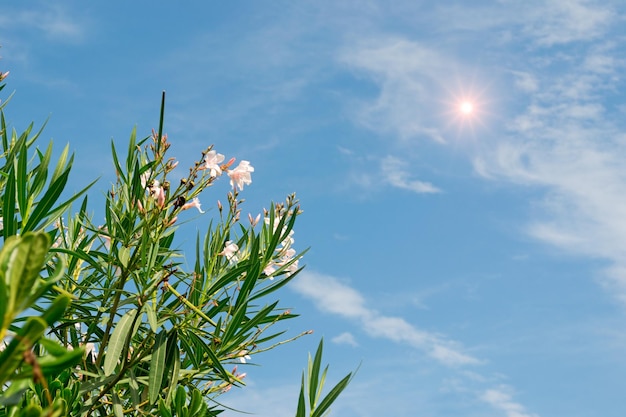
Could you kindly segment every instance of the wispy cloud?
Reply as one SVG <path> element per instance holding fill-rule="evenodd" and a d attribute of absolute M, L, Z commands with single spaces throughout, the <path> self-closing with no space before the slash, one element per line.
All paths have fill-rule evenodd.
<path fill-rule="evenodd" d="M 412 191 L 418 193 L 437 193 L 442 191 L 430 183 L 414 179 L 410 179 L 412 175 L 407 168 L 407 163 L 393 156 L 387 156 L 382 160 L 381 165 L 382 176 L 387 183 L 395 187 Z"/>
<path fill-rule="evenodd" d="M 271 385 L 266 383 L 266 381 L 256 381 L 253 376 L 248 375 L 245 381 L 246 385 L 243 390 L 234 389 L 220 397 L 218 401 L 222 404 L 231 409 L 236 410 L 244 414 L 252 414 L 257 417 L 288 417 L 293 416 L 297 405 L 297 398 L 299 387 L 296 383 L 292 384 L 288 384 L 283 381 L 278 385 Z"/>
<path fill-rule="evenodd" d="M 0 18 L 0 26 L 9 29 L 35 28 L 49 38 L 66 40 L 72 42 L 79 42 L 83 40 L 86 30 L 85 19 L 71 13 L 65 8 L 59 5 L 45 3 L 32 10 L 4 10 Z"/>
<path fill-rule="evenodd" d="M 586 41 L 598 38 L 605 34 L 607 28 L 617 17 L 610 7 L 606 7 L 606 2 L 600 2 L 585 0 L 552 0 L 529 8 L 527 2 L 524 6 L 529 11 L 525 14 L 527 19 L 524 28 L 525 34 L 535 39 L 540 45 L 551 46 L 555 44 L 563 44 L 578 41 Z"/>
<path fill-rule="evenodd" d="M 373 97 L 363 100 L 355 119 L 358 124 L 396 140 L 395 146 L 420 145 L 420 139 L 430 139 L 445 147 L 450 142 L 445 140 L 445 123 L 433 108 L 440 107 L 433 97 L 440 97 L 455 79 L 455 69 L 464 67 L 445 41 L 449 38 L 459 43 L 458 33 L 462 31 L 470 38 L 489 37 L 490 53 L 476 58 L 492 64 L 503 86 L 510 89 L 510 94 L 527 103 L 523 110 L 507 114 L 511 110 L 504 107 L 493 110 L 501 120 L 511 120 L 500 128 L 501 133 L 473 155 L 475 171 L 484 177 L 532 187 L 545 191 L 526 230 L 534 238 L 572 252 L 610 261 L 606 282 L 626 304 L 626 255 L 622 249 L 626 237 L 626 173 L 622 165 L 626 156 L 626 144 L 620 93 L 625 88 L 620 75 L 626 67 L 624 51 L 615 32 L 620 18 L 611 2 L 580 0 L 531 1 L 523 4 L 508 0 L 490 6 L 485 20 L 468 18 L 484 9 L 465 6 L 429 10 L 436 20 L 447 19 L 436 48 L 408 37 L 373 34 L 345 47 L 340 57 L 341 63 L 360 75 L 364 74 L 380 89 Z M 382 179 L 389 185 L 418 192 L 435 192 L 440 190 L 433 184 L 417 180 L 409 153 L 404 159 L 388 156 L 381 164 Z M 510 56 L 510 49 L 513 44 L 523 52 L 523 59 Z M 556 45 L 561 46 L 559 53 L 545 53 Z M 499 44 L 491 39 L 494 31 L 500 34 Z"/>
<path fill-rule="evenodd" d="M 434 97 L 440 97 L 439 91 L 445 78 L 450 75 L 450 68 L 454 66 L 452 61 L 440 53 L 421 44 L 397 37 L 383 37 L 369 40 L 348 47 L 340 56 L 340 61 L 352 69 L 366 74 L 382 88 L 378 97 L 371 103 L 364 102 L 355 116 L 358 122 L 368 128 L 385 133 L 397 134 L 401 139 L 427 138 L 441 143 L 446 142 L 434 119 L 433 107 Z"/>
<path fill-rule="evenodd" d="M 494 379 L 471 370 L 484 362 L 464 352 L 462 347 L 457 343 L 440 335 L 422 330 L 401 317 L 387 315 L 368 307 L 369 304 L 361 293 L 333 276 L 304 270 L 294 281 L 291 288 L 302 295 L 312 300 L 319 310 L 329 314 L 333 314 L 356 322 L 367 335 L 418 349 L 424 352 L 434 361 L 455 371 L 461 385 L 466 383 L 485 384 Z M 522 405 L 514 401 L 512 395 L 501 386 L 484 389 L 475 392 L 476 397 L 496 409 L 505 412 L 507 417 L 539 417 L 534 414 L 527 413 Z M 343 333 L 332 340 L 337 343 L 357 344 L 351 333 Z"/>
<path fill-rule="evenodd" d="M 349 345 L 354 347 L 358 346 L 358 343 L 355 338 L 351 333 L 347 332 L 344 332 L 336 336 L 331 339 L 332 342 L 338 344 L 344 344 Z"/>
<path fill-rule="evenodd" d="M 520 90 L 531 93 L 537 91 L 539 87 L 537 78 L 531 74 L 527 72 L 519 71 L 511 71 L 515 77 L 515 84 Z"/>
<path fill-rule="evenodd" d="M 485 152 L 475 160 L 476 171 L 486 177 L 528 186 L 541 187 L 545 192 L 526 231 L 533 237 L 571 252 L 610 261 L 612 265 L 607 271 L 607 282 L 617 296 L 626 302 L 626 256 L 623 250 L 623 243 L 626 239 L 626 175 L 623 162 L 626 157 L 626 145 L 621 113 L 613 106 L 612 101 L 623 87 L 618 75 L 625 67 L 623 60 L 616 58 L 621 50 L 612 44 L 604 43 L 581 45 L 575 52 L 549 64 L 558 67 L 558 71 L 549 71 L 551 67 L 533 70 L 542 88 L 536 90 L 525 88 L 526 84 L 518 85 L 528 95 L 529 105 L 508 125 L 509 133 L 494 144 L 493 150 Z"/>
<path fill-rule="evenodd" d="M 424 351 L 430 356 L 446 366 L 477 364 L 479 360 L 468 354 L 464 353 L 457 343 L 418 328 L 401 317 L 389 316 L 368 307 L 368 304 L 362 294 L 331 276 L 307 271 L 303 271 L 291 288 L 299 293 L 311 299 L 320 310 L 356 321 L 365 332 L 372 337 L 385 339 L 398 343 L 402 343 Z"/>
<path fill-rule="evenodd" d="M 538 417 L 534 414 L 528 413 L 522 405 L 514 401 L 511 396 L 504 388 L 500 387 L 499 388 L 489 389 L 485 391 L 481 397 L 482 400 L 489 404 L 494 408 L 503 412 L 506 417 Z"/>

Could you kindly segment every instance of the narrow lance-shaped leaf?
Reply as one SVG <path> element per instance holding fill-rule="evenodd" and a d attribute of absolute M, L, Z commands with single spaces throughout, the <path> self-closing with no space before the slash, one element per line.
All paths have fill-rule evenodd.
<path fill-rule="evenodd" d="M 48 189 L 37 204 L 31 216 L 24 227 L 24 230 L 34 230 L 41 220 L 48 216 L 48 212 L 56 202 L 64 189 L 68 179 L 70 171 L 69 166 L 55 181 L 51 183 Z"/>
<path fill-rule="evenodd" d="M 14 168 L 11 166 L 4 193 L 2 217 L 3 217 L 3 234 L 5 242 L 10 236 L 16 235 L 17 225 L 15 218 L 16 205 L 15 196 L 16 184 Z"/>
<path fill-rule="evenodd" d="M 1 344 L 5 332 L 8 328 L 10 323 L 5 323 L 5 317 L 8 304 L 8 297 L 7 286 L 4 277 L 0 277 L 0 342 Z"/>
<path fill-rule="evenodd" d="M 54 144 L 50 140 L 48 147 L 43 155 L 38 149 L 37 151 L 39 159 L 39 164 L 35 170 L 35 174 L 32 183 L 29 199 L 29 204 L 32 204 L 36 195 L 37 195 L 42 191 L 47 179 L 48 172 L 48 168 L 50 161 L 53 149 L 52 145 Z"/>
<path fill-rule="evenodd" d="M 304 392 L 305 388 L 305 383 L 304 374 L 303 372 L 302 377 L 301 386 L 299 396 L 297 408 L 296 417 L 306 417 L 306 405 Z"/>
<path fill-rule="evenodd" d="M 123 417 L 124 415 L 123 408 L 122 404 L 118 395 L 114 390 L 112 395 L 113 403 L 113 412 L 115 417 Z"/>
<path fill-rule="evenodd" d="M 168 355 L 171 360 L 171 365 L 167 365 L 169 370 L 171 367 L 170 382 L 168 389 L 168 392 L 166 400 L 166 404 L 168 407 L 170 406 L 177 388 L 180 376 L 181 362 L 181 358 L 179 353 L 177 331 L 172 331 L 172 332 L 168 340 L 168 348 L 167 348 L 169 355 Z"/>
<path fill-rule="evenodd" d="M 323 348 L 323 339 L 321 339 L 319 344 L 314 358 L 312 362 L 309 355 L 309 404 L 311 409 L 314 409 L 317 401 L 318 395 L 319 374 L 321 365 L 322 354 Z M 321 385 L 319 388 L 321 389 Z"/>
<path fill-rule="evenodd" d="M 153 301 L 147 301 L 144 307 L 146 312 L 147 318 L 147 320 L 153 332 L 156 332 L 158 327 L 157 317 L 155 309 L 155 302 Z"/>
<path fill-rule="evenodd" d="M 332 404 L 337 398 L 340 394 L 347 386 L 350 381 L 352 375 L 353 374 L 349 373 L 336 385 L 331 390 L 324 398 L 320 403 L 313 413 L 311 417 L 322 417 Z"/>
<path fill-rule="evenodd" d="M 58 159 L 57 164 L 51 178 L 51 183 L 55 182 L 59 177 L 64 170 L 65 164 L 66 166 L 66 161 L 69 154 L 69 143 L 68 145 L 67 143 Z"/>
<path fill-rule="evenodd" d="M 167 341 L 168 336 L 166 331 L 162 330 L 156 337 L 151 359 L 150 363 L 149 384 L 148 383 L 149 391 L 149 398 L 150 404 L 154 404 L 158 398 L 161 391 L 161 386 L 165 370 L 165 365 Z"/>
<path fill-rule="evenodd" d="M 25 222 L 29 216 L 28 197 L 29 189 L 27 175 L 27 167 L 28 163 L 27 158 L 27 149 L 24 143 L 19 150 L 17 159 L 14 163 L 16 175 L 16 192 L 19 211 L 22 221 Z"/>
<path fill-rule="evenodd" d="M 108 348 L 104 362 L 104 371 L 106 377 L 113 373 L 128 338 L 129 332 L 131 331 L 133 320 L 138 311 L 134 310 L 131 310 L 124 314 L 117 324 L 110 339 Z"/>

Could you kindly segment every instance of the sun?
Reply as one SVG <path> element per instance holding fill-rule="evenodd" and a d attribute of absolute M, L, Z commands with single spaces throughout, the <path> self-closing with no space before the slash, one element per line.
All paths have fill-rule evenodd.
<path fill-rule="evenodd" d="M 469 73 L 463 76 L 456 76 L 452 75 L 442 87 L 442 96 L 439 100 L 441 107 L 440 115 L 442 124 L 442 130 L 445 136 L 466 143 L 473 142 L 483 135 L 488 128 L 492 117 L 491 111 L 494 103 L 493 90 L 490 82 L 484 82 Z"/>
<path fill-rule="evenodd" d="M 459 110 L 462 114 L 467 116 L 471 115 L 474 111 L 474 103 L 466 100 L 467 101 L 462 101 L 459 106 Z"/>

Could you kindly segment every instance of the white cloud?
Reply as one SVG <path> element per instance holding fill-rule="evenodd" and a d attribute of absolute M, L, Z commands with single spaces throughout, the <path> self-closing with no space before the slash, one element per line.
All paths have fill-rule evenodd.
<path fill-rule="evenodd" d="M 368 307 L 368 303 L 359 292 L 331 276 L 304 270 L 292 283 L 291 288 L 312 300 L 319 310 L 355 321 L 369 336 L 407 345 L 423 351 L 436 362 L 453 370 L 458 378 L 467 382 L 482 385 L 494 379 L 470 370 L 468 366 L 479 364 L 483 362 L 463 352 L 461 347 L 455 342 L 433 333 L 421 330 L 400 317 L 388 316 Z M 537 417 L 537 415 L 527 413 L 522 405 L 513 401 L 512 395 L 507 393 L 502 386 L 477 391 L 471 390 L 480 400 L 505 413 L 507 417 Z M 356 344 L 351 333 L 342 333 L 331 340 L 336 343 Z"/>
<path fill-rule="evenodd" d="M 481 397 L 481 399 L 496 409 L 504 412 L 507 417 L 538 417 L 534 414 L 528 413 L 522 405 L 514 401 L 509 393 L 505 391 L 505 387 L 498 387 L 500 388 L 489 389 L 485 391 Z"/>
<path fill-rule="evenodd" d="M 346 344 L 354 347 L 358 346 L 358 343 L 355 338 L 351 333 L 347 332 L 344 332 L 336 336 L 331 339 L 332 342 L 338 344 Z"/>
<path fill-rule="evenodd" d="M 608 285 L 616 297 L 626 301 L 626 256 L 622 246 L 626 239 L 626 172 L 623 167 L 626 156 L 626 142 L 621 121 L 623 115 L 612 109 L 612 98 L 624 88 L 618 77 L 624 65 L 621 59 L 613 58 L 620 55 L 620 50 L 610 44 L 580 45 L 576 51 L 545 68 L 541 68 L 539 83 L 545 88 L 528 91 L 530 104 L 509 126 L 509 134 L 499 138 L 490 151 L 486 151 L 475 160 L 476 171 L 487 177 L 535 187 L 543 192 L 543 196 L 534 207 L 533 216 L 526 231 L 537 239 L 573 253 L 606 260 L 611 264 L 606 275 Z"/>
<path fill-rule="evenodd" d="M 601 37 L 616 17 L 615 13 L 603 3 L 586 0 L 553 0 L 537 5 L 526 5 L 527 11 L 524 32 L 529 36 L 535 39 L 538 44 L 548 46 L 595 39 Z"/>
<path fill-rule="evenodd" d="M 357 321 L 361 328 L 372 337 L 385 339 L 398 343 L 403 343 L 423 351 L 443 365 L 450 366 L 477 364 L 479 360 L 463 352 L 457 343 L 445 339 L 438 335 L 421 330 L 400 317 L 388 316 L 368 307 L 365 299 L 359 292 L 331 276 L 307 271 L 303 271 L 292 284 L 292 288 L 299 293 L 311 299 L 320 310 L 346 318 Z"/>
<path fill-rule="evenodd" d="M 300 386 L 293 384 L 284 384 L 274 386 L 264 383 L 264 381 L 256 381 L 249 376 L 245 379 L 246 385 L 243 389 L 233 389 L 217 399 L 220 403 L 233 410 L 237 410 L 243 413 L 250 413 L 256 417 L 288 417 L 293 416 L 297 405 L 297 397 Z"/>
<path fill-rule="evenodd" d="M 407 168 L 407 164 L 399 159 L 392 156 L 387 156 L 382 160 L 381 165 L 382 176 L 387 183 L 398 188 L 405 189 L 419 193 L 437 193 L 442 191 L 430 183 L 414 179 L 410 179 L 411 175 Z"/>
<path fill-rule="evenodd" d="M 67 40 L 72 42 L 81 41 L 85 34 L 85 19 L 76 15 L 72 15 L 63 6 L 45 4 L 45 6 L 30 10 L 5 10 L 0 19 L 0 26 L 11 29 L 28 28 L 36 28 L 50 38 Z"/>
<path fill-rule="evenodd" d="M 442 143 L 445 141 L 440 130 L 432 120 L 437 113 L 435 103 L 443 84 L 450 79 L 450 68 L 454 67 L 453 62 L 439 52 L 403 38 L 368 39 L 345 50 L 340 57 L 341 62 L 353 69 L 365 73 L 381 86 L 380 94 L 372 104 L 364 103 L 356 115 L 358 122 L 373 130 L 396 134 L 403 139 L 426 138 Z"/>
<path fill-rule="evenodd" d="M 534 92 L 538 90 L 538 82 L 535 76 L 529 73 L 521 71 L 513 71 L 515 78 L 515 83 L 518 88 L 523 91 L 528 92 Z"/>

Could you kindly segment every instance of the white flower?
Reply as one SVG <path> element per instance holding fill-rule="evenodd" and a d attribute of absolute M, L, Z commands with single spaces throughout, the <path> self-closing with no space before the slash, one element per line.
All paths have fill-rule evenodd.
<path fill-rule="evenodd" d="M 298 270 L 298 266 L 299 260 L 297 260 L 287 267 L 287 278 Z"/>
<path fill-rule="evenodd" d="M 281 245 L 285 248 L 289 248 L 295 241 L 292 236 L 293 236 L 294 232 L 295 231 L 291 230 L 290 231 L 283 241 L 282 240 Z"/>
<path fill-rule="evenodd" d="M 280 212 L 276 212 L 274 217 L 273 232 L 276 232 L 276 228 L 277 229 L 282 217 L 281 213 Z M 264 218 L 264 221 L 267 226 L 271 225 L 270 224 L 271 219 L 270 219 L 269 215 Z"/>
<path fill-rule="evenodd" d="M 225 159 L 224 155 L 220 154 L 213 150 L 211 150 L 205 155 L 204 160 L 204 165 L 199 168 L 202 169 L 210 169 L 210 176 L 214 178 L 222 174 L 222 170 L 220 165 Z"/>
<path fill-rule="evenodd" d="M 276 270 L 276 264 L 272 262 L 271 262 L 263 269 L 263 273 L 267 276 L 269 276 L 273 274 Z M 270 277 L 270 280 L 273 280 L 273 277 Z"/>
<path fill-rule="evenodd" d="M 90 342 L 89 342 L 84 345 L 85 347 L 85 354 L 88 359 L 89 357 L 93 364 L 94 363 L 98 354 L 98 352 L 94 343 Z"/>
<path fill-rule="evenodd" d="M 243 350 L 239 352 L 238 356 L 241 363 L 246 363 L 247 360 L 251 360 L 251 356 L 247 353 L 250 353 L 246 350 Z"/>
<path fill-rule="evenodd" d="M 239 188 L 239 190 L 243 190 L 243 185 L 251 185 L 251 177 L 250 173 L 254 172 L 254 168 L 250 165 L 249 161 L 242 160 L 236 168 L 228 172 L 230 179 L 230 183 L 233 188 Z"/>
<path fill-rule="evenodd" d="M 238 262 L 238 257 L 237 253 L 239 249 L 238 245 L 231 241 L 226 241 L 224 249 L 219 255 L 227 256 L 226 257 L 231 264 Z"/>
<path fill-rule="evenodd" d="M 149 169 L 144 172 L 144 173 L 140 175 L 140 181 L 143 189 L 144 188 L 145 189 L 152 174 L 152 171 Z"/>
<path fill-rule="evenodd" d="M 292 248 L 287 248 L 283 253 L 283 255 L 281 259 L 283 264 L 285 264 L 291 260 L 296 254 L 296 251 Z"/>
<path fill-rule="evenodd" d="M 185 203 L 182 207 L 182 210 L 186 210 L 190 208 L 197 208 L 200 213 L 204 213 L 204 212 L 201 208 L 201 204 L 198 198 L 196 197 L 190 202 Z"/>
<path fill-rule="evenodd" d="M 159 208 L 163 208 L 165 201 L 165 194 L 163 188 L 158 180 L 154 180 L 153 183 L 152 187 L 150 189 L 150 193 L 152 197 L 156 199 Z"/>

